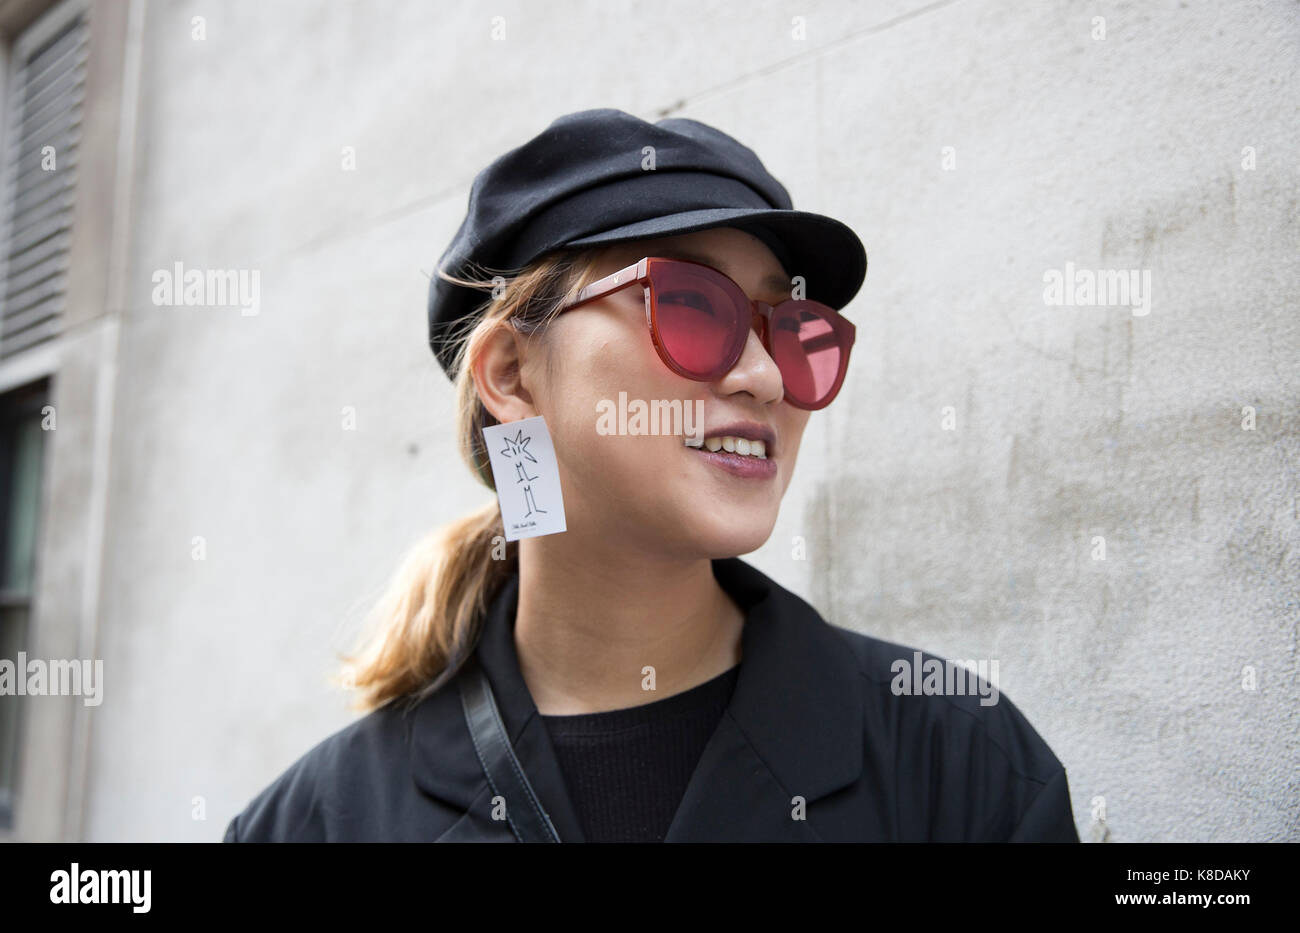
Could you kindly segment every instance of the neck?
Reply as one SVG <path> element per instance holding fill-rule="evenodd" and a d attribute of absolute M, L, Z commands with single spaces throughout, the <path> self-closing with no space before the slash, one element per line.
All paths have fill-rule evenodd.
<path fill-rule="evenodd" d="M 744 615 L 718 583 L 707 558 L 675 559 L 610 548 L 586 549 L 569 533 L 521 540 L 519 550 L 520 585 L 514 637 L 521 673 L 541 715 L 572 715 L 638 706 L 696 687 L 740 663 Z"/>

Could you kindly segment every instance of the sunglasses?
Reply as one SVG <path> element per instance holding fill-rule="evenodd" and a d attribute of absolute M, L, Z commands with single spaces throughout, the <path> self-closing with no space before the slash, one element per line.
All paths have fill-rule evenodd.
<path fill-rule="evenodd" d="M 786 402 L 800 409 L 817 410 L 829 404 L 840 391 L 855 338 L 855 326 L 829 306 L 812 300 L 785 300 L 774 306 L 750 299 L 738 284 L 716 269 L 702 263 L 658 257 L 649 257 L 586 286 L 559 311 L 571 310 L 633 285 L 643 286 L 647 323 L 657 354 L 670 370 L 688 379 L 712 383 L 727 373 L 740 358 L 752 327 L 758 327 L 762 343 L 782 374 Z"/>

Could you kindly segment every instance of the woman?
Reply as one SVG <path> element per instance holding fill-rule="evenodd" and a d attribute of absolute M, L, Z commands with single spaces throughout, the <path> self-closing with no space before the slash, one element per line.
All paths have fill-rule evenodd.
<path fill-rule="evenodd" d="M 583 841 L 1077 841 L 1064 768 L 1014 705 L 972 678 L 969 689 L 929 689 L 941 660 L 831 624 L 802 600 L 735 556 L 759 549 L 772 532 L 810 414 L 833 401 L 846 373 L 855 331 L 840 313 L 865 279 L 866 253 L 850 228 L 829 218 L 793 210 L 787 192 L 748 148 L 713 128 L 685 118 L 648 123 L 614 109 L 572 113 L 491 164 L 474 181 L 467 215 L 430 286 L 430 347 L 457 387 L 462 448 L 471 467 L 499 499 L 427 540 L 411 555 L 374 615 L 376 628 L 347 671 L 370 713 L 311 749 L 230 822 L 226 840 Z M 609 430 L 624 399 L 685 413 L 670 431 Z"/>

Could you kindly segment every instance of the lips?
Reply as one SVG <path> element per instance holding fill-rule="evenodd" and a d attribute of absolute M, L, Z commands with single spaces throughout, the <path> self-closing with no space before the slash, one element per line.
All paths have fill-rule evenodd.
<path fill-rule="evenodd" d="M 777 475 L 777 466 L 773 460 L 721 450 L 712 451 L 705 447 L 693 447 L 692 455 L 702 458 L 713 466 L 735 477 L 757 480 L 770 480 Z"/>

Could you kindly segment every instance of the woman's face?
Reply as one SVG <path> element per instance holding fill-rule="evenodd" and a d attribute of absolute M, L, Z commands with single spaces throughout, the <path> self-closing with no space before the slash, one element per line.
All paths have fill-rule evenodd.
<path fill-rule="evenodd" d="M 537 412 L 545 416 L 557 450 L 568 528 L 595 541 L 617 541 L 672 558 L 725 557 L 751 552 L 768 540 L 792 475 L 808 412 L 785 403 L 782 377 L 754 329 L 732 370 L 710 384 L 691 380 L 670 371 L 658 356 L 647 328 L 643 289 L 635 285 L 556 317 L 542 342 L 525 347 L 519 378 Z M 613 246 L 606 250 L 587 282 L 615 272 L 649 255 L 702 261 L 733 279 L 751 297 L 774 305 L 789 297 L 789 275 L 763 241 L 737 229 L 721 228 Z M 679 402 L 684 415 L 702 410 L 702 425 L 681 424 L 701 432 L 706 446 L 689 446 L 701 435 L 604 433 L 618 428 L 621 393 L 631 422 L 639 402 L 645 404 L 649 429 L 652 402 Z M 760 437 L 767 434 L 766 459 L 707 449 L 712 439 L 727 436 Z M 659 423 L 659 431 L 673 430 L 671 423 Z"/>

